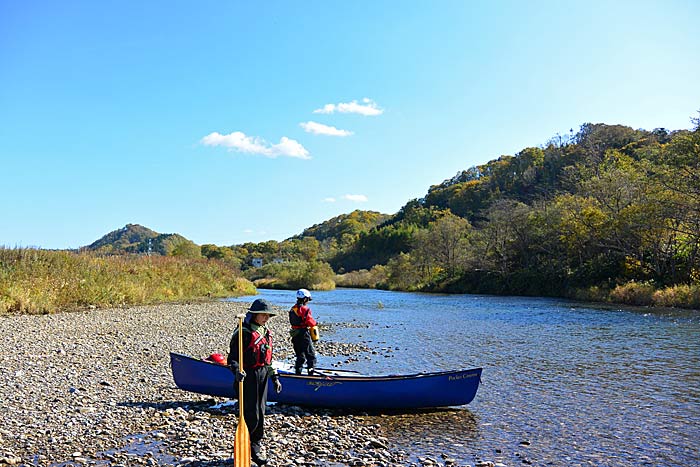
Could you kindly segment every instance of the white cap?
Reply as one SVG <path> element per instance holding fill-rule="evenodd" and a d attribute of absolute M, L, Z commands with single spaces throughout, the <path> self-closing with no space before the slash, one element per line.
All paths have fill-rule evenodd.
<path fill-rule="evenodd" d="M 308 298 L 310 301 L 311 299 L 311 295 L 309 291 L 310 290 L 305 289 L 301 288 L 303 289 L 299 289 L 296 293 L 296 297 L 299 299 Z"/>

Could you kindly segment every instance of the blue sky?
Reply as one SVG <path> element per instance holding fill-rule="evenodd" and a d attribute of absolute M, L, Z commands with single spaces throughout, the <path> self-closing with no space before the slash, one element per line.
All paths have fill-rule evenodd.
<path fill-rule="evenodd" d="M 179 233 L 199 244 L 233 245 L 248 241 L 283 240 L 312 225 L 357 208 L 393 214 L 407 202 L 460 171 L 530 146 L 538 146 L 587 122 L 627 125 L 636 128 L 687 129 L 700 108 L 700 2 L 694 1 L 324 1 L 123 1 L 117 2 L 0 0 L 0 245 L 67 249 L 82 246 L 128 223 L 139 223 L 161 233 Z"/>

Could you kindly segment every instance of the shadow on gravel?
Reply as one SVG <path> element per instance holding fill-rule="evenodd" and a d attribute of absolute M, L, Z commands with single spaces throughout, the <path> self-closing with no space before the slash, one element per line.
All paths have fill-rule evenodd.
<path fill-rule="evenodd" d="M 473 418 L 469 409 L 455 408 L 443 408 L 400 410 L 373 410 L 320 408 L 305 406 L 290 405 L 278 403 L 270 403 L 267 407 L 267 414 L 276 414 L 296 415 L 307 414 L 317 416 L 330 416 L 334 417 L 349 416 L 367 416 L 374 417 L 397 416 L 410 416 L 415 415 L 419 416 L 457 413 L 468 414 Z M 223 403 L 214 399 L 207 399 L 202 401 L 133 401 L 117 403 L 122 407 L 135 407 L 145 409 L 154 409 L 158 411 L 163 411 L 180 408 L 184 410 L 198 412 L 205 412 L 216 415 L 238 413 L 238 404 L 233 401 Z"/>
<path fill-rule="evenodd" d="M 317 408 L 306 406 L 302 406 L 278 404 L 268 405 L 268 413 L 291 413 L 295 414 L 304 413 L 315 415 L 342 416 L 367 416 L 374 417 L 397 416 L 411 416 L 415 415 L 420 416 L 429 414 L 452 413 L 458 412 L 462 413 L 466 412 L 472 414 L 467 409 L 457 408 L 437 408 L 415 409 L 381 409 L 374 410 Z"/>
<path fill-rule="evenodd" d="M 176 409 L 180 408 L 187 411 L 192 410 L 196 412 L 207 412 L 211 414 L 216 414 L 229 413 L 237 410 L 237 405 L 231 404 L 223 405 L 212 398 L 204 401 L 163 401 L 159 402 L 147 401 L 137 401 L 121 402 L 116 405 L 123 407 L 133 407 L 147 409 L 151 408 L 160 411 L 165 411 L 169 409 Z"/>

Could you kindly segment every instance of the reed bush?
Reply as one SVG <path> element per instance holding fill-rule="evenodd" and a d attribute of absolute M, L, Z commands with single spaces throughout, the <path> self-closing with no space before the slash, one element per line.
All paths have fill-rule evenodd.
<path fill-rule="evenodd" d="M 684 284 L 670 287 L 655 291 L 652 298 L 654 305 L 659 306 L 700 309 L 700 284 L 688 285 Z"/>
<path fill-rule="evenodd" d="M 202 298 L 254 294 L 255 288 L 251 282 L 241 277 L 236 270 L 217 260 L 174 257 L 129 255 L 113 256 L 97 256 L 92 254 L 22 248 L 8 249 L 0 248 L 0 313 L 49 313 L 78 308 L 149 304 Z"/>
<path fill-rule="evenodd" d="M 362 269 L 357 271 L 353 271 L 343 274 L 337 274 L 335 277 L 335 282 L 338 287 L 360 288 L 375 288 L 380 284 L 386 282 L 387 278 L 386 268 L 382 265 L 376 265 L 370 270 Z"/>
<path fill-rule="evenodd" d="M 246 272 L 247 278 L 253 281 L 257 286 L 267 288 L 290 289 L 306 288 L 316 290 L 331 290 L 335 288 L 334 274 L 331 268 L 327 263 L 320 261 L 291 261 L 282 263 L 272 263 L 256 269 L 250 269 Z"/>
<path fill-rule="evenodd" d="M 617 303 L 642 306 L 648 306 L 653 304 L 653 296 L 655 289 L 653 285 L 647 282 L 638 282 L 632 281 L 616 287 L 611 291 L 609 297 L 612 302 Z"/>

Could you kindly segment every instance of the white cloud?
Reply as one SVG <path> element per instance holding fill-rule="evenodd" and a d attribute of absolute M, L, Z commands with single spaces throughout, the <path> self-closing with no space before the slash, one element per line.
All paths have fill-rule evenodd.
<path fill-rule="evenodd" d="M 360 194 L 347 194 L 343 196 L 343 200 L 344 199 L 355 202 L 367 202 L 368 200 L 367 196 Z"/>
<path fill-rule="evenodd" d="M 286 137 L 282 137 L 279 144 L 271 146 L 274 153 L 285 156 L 294 157 L 304 159 L 310 159 L 308 151 L 297 141 Z"/>
<path fill-rule="evenodd" d="M 356 99 L 349 103 L 327 104 L 321 108 L 314 110 L 313 113 L 328 114 L 332 114 L 336 112 L 341 113 L 352 113 L 367 116 L 374 116 L 381 115 L 384 111 L 383 109 L 379 108 L 375 101 L 365 97 L 360 104 Z"/>
<path fill-rule="evenodd" d="M 342 137 L 349 136 L 353 134 L 353 132 L 346 130 L 338 129 L 338 128 L 311 121 L 299 123 L 300 125 L 307 133 L 311 133 L 319 135 L 338 136 Z"/>
<path fill-rule="evenodd" d="M 241 132 L 233 132 L 227 135 L 223 135 L 217 132 L 214 132 L 201 139 L 202 144 L 210 146 L 223 146 L 241 152 L 263 154 L 269 149 L 265 146 L 265 142 L 257 138 L 247 136 Z"/>
<path fill-rule="evenodd" d="M 263 139 L 258 137 L 247 136 L 242 132 L 237 131 L 226 135 L 214 132 L 202 138 L 199 143 L 208 146 L 221 146 L 226 147 L 230 150 L 245 153 L 262 155 L 267 157 L 274 158 L 281 156 L 292 157 L 303 159 L 310 159 L 309 153 L 301 144 L 294 140 L 283 136 L 278 144 L 270 144 Z"/>
<path fill-rule="evenodd" d="M 314 110 L 313 113 L 327 114 L 331 114 L 334 113 L 336 106 L 335 104 L 326 104 L 325 106 L 319 109 Z"/>
<path fill-rule="evenodd" d="M 326 197 L 328 198 L 324 198 L 323 201 L 326 202 L 332 203 L 336 202 L 336 199 L 333 197 Z"/>
<path fill-rule="evenodd" d="M 251 229 L 244 229 L 243 232 L 247 234 L 249 234 L 253 233 L 253 230 Z"/>

